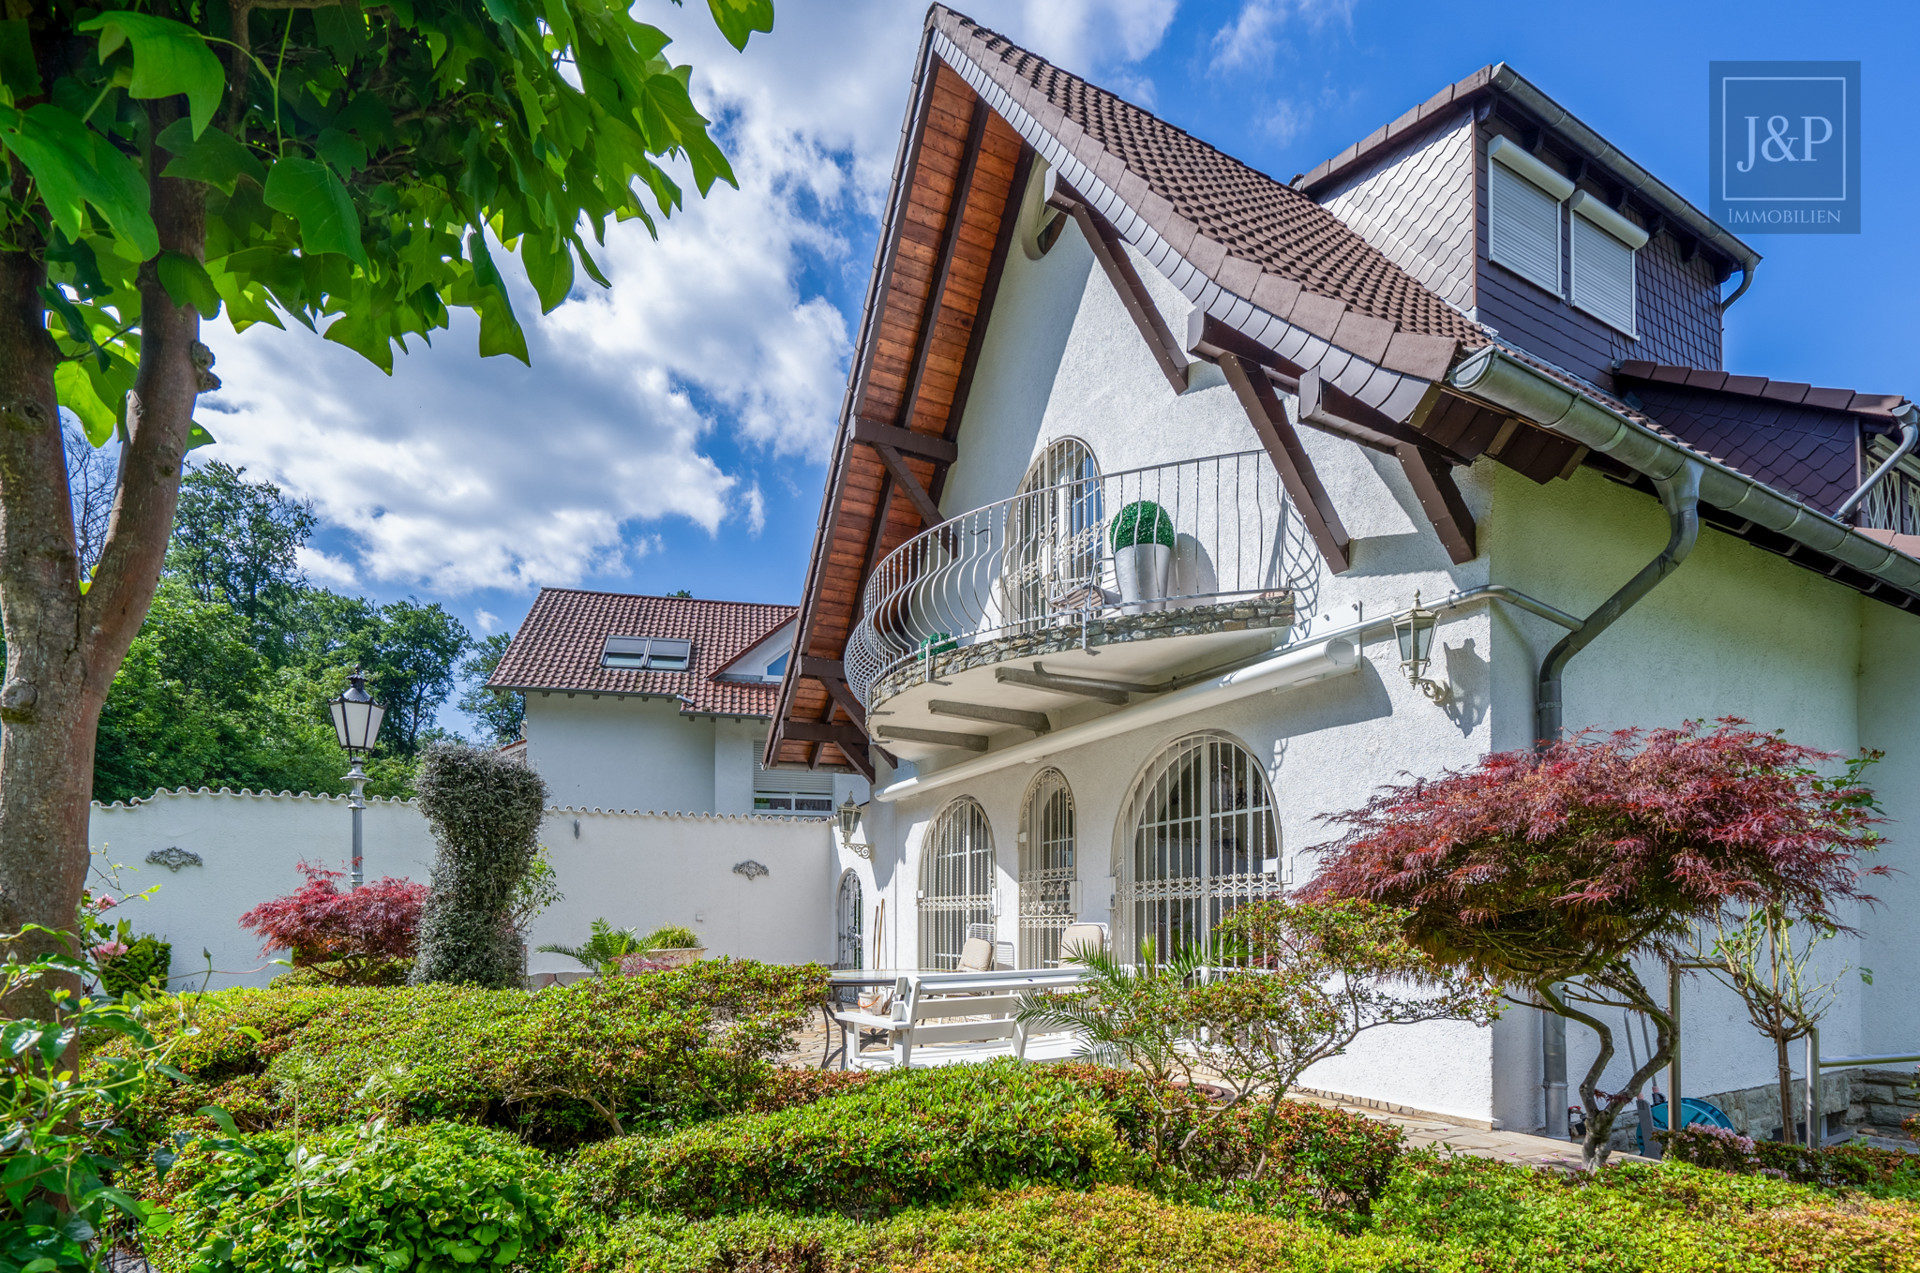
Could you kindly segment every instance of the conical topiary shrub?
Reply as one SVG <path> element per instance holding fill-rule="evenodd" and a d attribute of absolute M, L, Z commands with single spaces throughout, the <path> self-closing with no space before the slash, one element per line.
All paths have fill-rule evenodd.
<path fill-rule="evenodd" d="M 536 771 L 498 752 L 461 745 L 432 746 L 423 756 L 416 783 L 420 808 L 429 821 L 438 846 L 429 896 L 421 916 L 418 952 L 412 980 L 510 989 L 524 984 L 523 940 L 511 917 L 516 890 L 538 853 L 538 833 L 547 798 L 547 786 Z"/>

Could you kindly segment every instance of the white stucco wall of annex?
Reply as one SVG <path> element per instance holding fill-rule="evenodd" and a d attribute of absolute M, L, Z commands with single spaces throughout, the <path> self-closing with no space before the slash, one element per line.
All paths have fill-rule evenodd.
<path fill-rule="evenodd" d="M 1920 994 L 1898 973 L 1920 955 L 1920 934 L 1901 919 L 1920 899 L 1912 828 L 1920 825 L 1920 791 L 1913 780 L 1920 754 L 1920 701 L 1911 672 L 1920 653 L 1920 621 L 1708 527 L 1682 567 L 1569 664 L 1564 684 L 1568 728 L 1660 727 L 1733 715 L 1807 745 L 1844 754 L 1871 747 L 1887 755 L 1869 774 L 1889 817 L 1881 860 L 1899 872 L 1869 885 L 1884 905 L 1852 914 L 1863 936 L 1827 944 L 1815 976 L 1837 979 L 1839 999 L 1822 1024 L 1822 1048 L 1830 1056 L 1920 1046 Z M 1586 614 L 1663 549 L 1669 528 L 1657 501 L 1587 470 L 1545 489 L 1503 469 L 1495 471 L 1491 513 L 1480 525 L 1493 578 L 1577 614 Z M 1767 1083 L 1773 1076 L 1772 1044 L 1754 1030 L 1737 999 L 1702 976 L 1687 981 L 1682 996 L 1685 1090 L 1697 1095 Z M 1560 632 L 1533 617 L 1504 608 L 1493 615 L 1492 734 L 1496 749 L 1525 746 L 1533 736 L 1534 672 Z M 1569 1079 L 1575 1084 L 1598 1052 L 1592 1032 L 1570 1026 Z M 1600 1086 L 1624 1085 L 1630 1067 L 1624 1037 L 1615 1038 L 1621 1052 Z M 1665 971 L 1649 965 L 1642 974 L 1664 997 Z M 1537 1055 L 1515 1069 L 1538 1083 Z M 1869 986 L 1849 966 L 1881 972 Z"/>

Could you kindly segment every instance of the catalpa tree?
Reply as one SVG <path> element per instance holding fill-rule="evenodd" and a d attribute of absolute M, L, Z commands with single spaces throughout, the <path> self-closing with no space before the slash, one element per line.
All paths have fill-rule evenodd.
<path fill-rule="evenodd" d="M 1586 732 L 1540 750 L 1489 755 L 1476 767 L 1381 789 L 1364 807 L 1332 818 L 1347 833 L 1321 850 L 1325 865 L 1305 891 L 1310 897 L 1362 899 L 1403 909 L 1406 940 L 1443 964 L 1478 973 L 1596 1033 L 1600 1051 L 1578 1085 L 1587 1114 L 1583 1157 L 1589 1169 L 1603 1163 L 1614 1119 L 1673 1055 L 1673 1023 L 1665 1002 L 1647 987 L 1634 961 L 1688 956 L 1698 928 L 1733 908 L 1777 906 L 1836 929 L 1843 903 L 1872 901 L 1862 888 L 1865 877 L 1887 871 L 1861 859 L 1877 842 L 1872 801 L 1856 782 L 1823 778 L 1817 768 L 1838 758 L 1726 718 L 1709 731 L 1696 722 L 1677 729 Z M 1616 1051 L 1604 1012 L 1622 1009 L 1643 1014 L 1655 1028 L 1654 1050 L 1616 1093 L 1598 1086 Z"/>
<path fill-rule="evenodd" d="M 661 163 L 682 160 L 700 194 L 733 174 L 688 94 L 689 68 L 670 63 L 667 33 L 630 15 L 622 0 L 113 0 L 0 0 L 0 537 L 0 613 L 8 658 L 0 712 L 0 935 L 35 924 L 70 930 L 86 869 L 88 807 L 97 714 L 155 590 L 187 451 L 211 439 L 192 419 L 197 395 L 219 386 L 199 326 L 222 311 L 234 328 L 298 321 L 391 371 L 393 351 L 446 326 L 454 307 L 477 313 L 481 354 L 528 356 L 495 250 L 515 251 L 545 310 L 560 304 L 580 272 L 606 286 L 585 237 L 623 218 L 652 223 L 681 206 L 683 193 Z M 80 574 L 58 410 L 71 410 L 96 446 L 118 435 L 121 455 L 110 528 L 90 577 Z M 708 0 L 714 20 L 736 49 L 772 24 L 771 0 Z"/>

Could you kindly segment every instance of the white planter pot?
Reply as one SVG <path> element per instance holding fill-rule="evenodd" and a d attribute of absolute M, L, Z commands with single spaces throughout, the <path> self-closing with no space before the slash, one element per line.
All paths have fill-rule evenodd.
<path fill-rule="evenodd" d="M 1161 609 L 1166 591 L 1173 549 L 1165 545 L 1148 543 L 1117 548 L 1114 552 L 1116 583 L 1120 595 L 1122 613 L 1138 614 Z"/>

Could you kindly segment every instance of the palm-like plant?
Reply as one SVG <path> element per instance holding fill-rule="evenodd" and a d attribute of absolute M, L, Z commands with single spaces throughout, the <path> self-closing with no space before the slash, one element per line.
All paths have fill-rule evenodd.
<path fill-rule="evenodd" d="M 597 918 L 591 923 L 589 939 L 577 947 L 554 943 L 544 944 L 537 948 L 540 952 L 559 954 L 573 959 L 591 970 L 602 971 L 625 955 L 644 951 L 643 941 L 633 928 L 615 929 L 605 918 Z"/>

